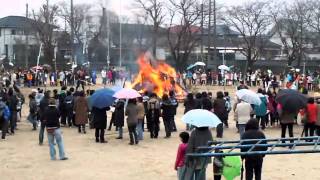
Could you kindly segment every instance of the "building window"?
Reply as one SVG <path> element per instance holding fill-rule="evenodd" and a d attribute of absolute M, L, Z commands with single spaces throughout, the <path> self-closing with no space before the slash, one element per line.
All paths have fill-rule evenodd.
<path fill-rule="evenodd" d="M 16 30 L 11 30 L 11 35 L 16 35 Z"/>

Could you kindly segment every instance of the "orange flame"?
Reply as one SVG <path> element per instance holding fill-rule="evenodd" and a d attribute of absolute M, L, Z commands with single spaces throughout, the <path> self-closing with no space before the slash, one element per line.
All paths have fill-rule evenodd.
<path fill-rule="evenodd" d="M 177 84 L 175 83 L 175 79 L 177 76 L 177 74 L 174 68 L 167 64 L 163 62 L 159 62 L 155 67 L 151 65 L 150 61 L 147 58 L 144 54 L 140 55 L 137 61 L 140 70 L 136 77 L 131 86 L 133 88 L 137 88 L 137 86 L 141 87 L 140 92 L 148 91 L 152 91 L 157 94 L 158 97 L 162 97 L 164 94 L 168 94 L 170 90 L 174 90 L 176 95 L 179 96 L 184 96 L 185 94 L 184 90 Z M 152 89 L 150 89 L 150 86 L 152 86 Z"/>

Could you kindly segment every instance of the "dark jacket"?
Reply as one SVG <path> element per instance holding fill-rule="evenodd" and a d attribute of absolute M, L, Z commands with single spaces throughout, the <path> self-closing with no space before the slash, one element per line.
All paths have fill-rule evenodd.
<path fill-rule="evenodd" d="M 195 100 L 189 101 L 191 100 L 186 99 L 184 103 L 185 108 L 184 113 L 188 113 L 187 112 L 196 108 L 196 104 Z"/>
<path fill-rule="evenodd" d="M 88 123 L 88 113 L 89 109 L 87 99 L 85 97 L 81 97 L 81 96 L 75 99 L 74 109 L 75 113 L 75 124 L 78 125 L 83 125 Z"/>
<path fill-rule="evenodd" d="M 171 103 L 172 107 L 171 105 L 173 115 L 176 115 L 177 109 L 179 104 L 176 98 L 172 96 L 173 97 L 169 97 L 169 99 Z"/>
<path fill-rule="evenodd" d="M 35 115 L 37 112 L 37 104 L 35 99 L 30 99 L 29 104 L 29 110 L 30 114 Z"/>
<path fill-rule="evenodd" d="M 49 105 L 49 99 L 45 97 L 40 101 L 39 110 L 39 114 L 41 123 L 43 120 L 43 116 L 45 111 Z"/>
<path fill-rule="evenodd" d="M 228 114 L 226 106 L 226 103 L 224 99 L 216 99 L 213 104 L 214 113 L 218 116 L 220 120 L 224 120 L 228 119 Z"/>
<path fill-rule="evenodd" d="M 161 112 L 163 119 L 164 120 L 170 120 L 170 118 L 174 116 L 174 111 L 172 106 L 173 106 L 169 100 L 167 101 L 163 101 L 161 104 L 162 114 Z"/>
<path fill-rule="evenodd" d="M 245 132 L 244 133 L 242 136 L 242 140 L 247 139 L 266 139 L 264 133 L 259 130 L 249 130 Z M 242 156 L 242 158 L 250 159 L 255 160 L 258 158 L 260 158 L 259 159 L 264 157 L 264 155 L 257 155 L 253 156 Z M 256 147 L 252 150 L 255 151 L 265 151 L 269 148 L 265 147 Z M 253 144 L 255 144 L 259 141 L 246 141 L 248 142 L 243 142 L 242 145 Z M 241 152 L 246 152 L 251 148 L 241 148 Z M 265 141 L 263 141 L 259 144 L 267 144 L 267 142 Z"/>
<path fill-rule="evenodd" d="M 202 101 L 202 109 L 204 109 L 210 111 L 214 108 L 213 107 L 211 100 L 208 98 L 203 98 Z"/>
<path fill-rule="evenodd" d="M 11 95 L 13 96 L 9 96 L 7 100 L 7 104 L 11 112 L 16 112 L 17 110 L 18 100 L 16 95 Z"/>
<path fill-rule="evenodd" d="M 59 120 L 60 116 L 59 110 L 57 109 L 55 105 L 50 105 L 45 111 L 43 115 L 43 119 L 46 127 L 49 128 L 55 127 L 60 128 L 60 124 Z"/>
<path fill-rule="evenodd" d="M 73 111 L 74 105 L 74 99 L 73 95 L 68 95 L 70 96 L 66 96 L 66 98 L 64 100 L 64 105 L 67 111 Z"/>
<path fill-rule="evenodd" d="M 138 116 L 137 118 L 138 113 L 138 109 L 136 104 L 133 104 L 129 103 L 126 108 L 126 112 L 125 113 L 127 116 L 127 123 L 128 127 L 131 126 L 135 126 L 138 122 Z"/>
<path fill-rule="evenodd" d="M 123 100 L 119 100 L 115 105 L 115 110 L 113 115 L 114 121 L 114 125 L 117 127 L 123 127 L 124 125 L 124 108 L 125 102 Z"/>
<path fill-rule="evenodd" d="M 92 110 L 92 112 L 94 128 L 101 129 L 106 129 L 107 119 L 106 111 L 110 110 L 110 108 L 108 107 L 100 109 L 100 108 L 93 107 Z"/>
<path fill-rule="evenodd" d="M 188 146 L 186 151 L 187 155 L 189 153 L 193 153 L 198 152 L 197 148 L 201 146 L 206 146 L 208 143 L 208 141 L 213 141 L 213 138 L 211 132 L 208 128 L 195 128 L 191 133 L 188 143 Z M 206 159 L 202 158 L 193 158 L 187 157 L 186 160 L 186 166 L 191 167 L 197 169 L 201 169 L 201 165 L 204 160 Z M 207 162 L 210 163 L 211 161 L 211 159 L 207 159 Z"/>
<path fill-rule="evenodd" d="M 195 109 L 202 109 L 202 99 L 195 99 Z"/>

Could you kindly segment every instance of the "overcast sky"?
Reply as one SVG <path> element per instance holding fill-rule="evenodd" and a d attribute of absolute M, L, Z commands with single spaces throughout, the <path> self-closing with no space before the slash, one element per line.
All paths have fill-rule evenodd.
<path fill-rule="evenodd" d="M 3 17 L 11 15 L 15 15 L 24 16 L 26 11 L 26 3 L 30 4 L 29 5 L 30 13 L 33 8 L 36 11 L 38 11 L 40 6 L 46 1 L 44 0 L 0 0 L 1 7 L 0 10 L 0 17 Z M 132 4 L 134 0 L 74 0 L 74 4 L 85 3 L 91 3 L 95 5 L 99 2 L 104 1 L 109 1 L 112 10 L 116 12 L 118 14 L 120 14 L 120 8 L 122 13 L 123 14 L 129 16 L 130 16 L 130 8 L 132 8 Z M 246 1 L 251 1 L 249 0 L 216 0 L 218 4 L 233 5 L 241 4 L 242 3 Z M 50 0 L 50 4 L 57 3 L 62 1 L 66 1 L 68 2 L 71 0 Z M 291 0 L 283 0 L 286 1 L 293 1 Z M 204 0 L 202 1 L 206 1 L 208 0 Z"/>

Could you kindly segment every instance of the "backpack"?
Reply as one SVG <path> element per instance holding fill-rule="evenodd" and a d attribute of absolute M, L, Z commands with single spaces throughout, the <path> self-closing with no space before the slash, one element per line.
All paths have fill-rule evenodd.
<path fill-rule="evenodd" d="M 73 109 L 73 98 L 72 97 L 70 98 L 67 96 L 64 101 L 64 106 L 65 108 L 71 110 L 69 109 Z"/>

